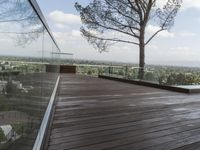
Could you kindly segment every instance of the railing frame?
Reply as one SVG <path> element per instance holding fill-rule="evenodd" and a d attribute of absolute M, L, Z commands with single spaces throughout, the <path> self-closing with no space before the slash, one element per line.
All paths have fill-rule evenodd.
<path fill-rule="evenodd" d="M 43 14 L 37 2 L 35 1 L 37 0 L 28 0 L 32 7 L 35 11 L 41 21 L 41 22 L 44 26 L 47 31 L 51 37 L 53 41 L 57 48 L 58 48 L 59 52 L 61 52 L 61 51 L 52 33 L 49 27 Z"/>
<path fill-rule="evenodd" d="M 49 126 L 50 118 L 51 120 L 52 111 L 54 107 L 56 96 L 57 91 L 60 80 L 60 75 L 59 75 L 52 94 L 48 105 L 43 118 L 40 128 L 38 132 L 37 137 L 36 139 L 32 150 L 39 150 L 43 149 L 43 146 L 45 145 L 44 141 L 45 143 L 48 128 Z"/>
<path fill-rule="evenodd" d="M 33 148 L 33 150 L 41 150 L 45 144 L 44 141 L 45 143 L 48 128 L 49 126 L 49 124 L 53 110 L 55 102 L 56 96 L 57 91 L 60 79 L 60 75 L 59 75 L 56 82 L 54 89 L 52 94 L 48 105 L 43 118 L 41 125 L 36 138 Z M 30 4 L 39 18 L 41 22 L 47 31 L 50 36 L 52 40 L 56 46 L 60 54 L 61 51 L 50 29 L 37 2 L 35 1 L 37 0 L 28 0 Z"/>

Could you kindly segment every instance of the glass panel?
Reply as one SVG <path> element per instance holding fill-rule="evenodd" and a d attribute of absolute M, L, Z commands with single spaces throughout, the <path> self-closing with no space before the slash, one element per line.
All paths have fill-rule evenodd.
<path fill-rule="evenodd" d="M 151 66 L 145 68 L 145 80 L 160 84 L 165 85 L 173 86 L 177 86 L 187 88 L 199 88 L 200 80 L 200 70 L 199 68 L 185 67 L 161 66 Z"/>
<path fill-rule="evenodd" d="M 144 81 L 162 85 L 173 86 L 179 87 L 187 89 L 200 89 L 200 68 L 196 67 L 189 67 L 169 66 L 155 66 L 151 65 L 144 68 L 144 77 L 142 81 Z M 99 73 L 97 74 L 108 76 L 120 78 L 123 78 L 129 80 L 140 80 L 138 77 L 139 68 L 134 66 L 102 66 L 104 67 L 98 66 L 99 70 L 98 68 Z M 93 66 L 79 66 L 78 69 L 78 73 L 83 74 L 87 74 L 87 75 L 93 70 Z"/>
<path fill-rule="evenodd" d="M 15 149 L 25 150 L 32 149 L 35 140 L 45 111 L 55 84 L 58 75 L 59 67 L 56 66 L 49 72 L 47 65 L 59 64 L 59 53 L 54 57 L 52 52 L 59 52 L 59 50 L 48 33 L 34 10 L 31 6 L 28 0 L 0 0 L 0 46 L 1 44 L 0 53 L 0 149 L 10 149 L 17 150 Z M 55 64 L 54 60 L 57 60 Z"/>
<path fill-rule="evenodd" d="M 65 65 L 73 65 L 74 63 L 73 54 L 69 53 L 61 53 L 60 56 L 60 64 Z"/>

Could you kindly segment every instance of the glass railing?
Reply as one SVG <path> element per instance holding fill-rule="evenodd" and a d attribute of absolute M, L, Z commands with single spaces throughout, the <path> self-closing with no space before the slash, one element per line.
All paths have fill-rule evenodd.
<path fill-rule="evenodd" d="M 0 53 L 0 149 L 19 150 L 27 150 L 32 149 L 34 143 L 45 111 L 51 96 L 59 71 L 59 49 L 47 27 L 42 20 L 40 15 L 39 15 L 31 1 L 27 0 L 4 0 L 0 2 L 0 46 L 1 44 Z M 53 65 L 53 70 L 49 72 L 46 66 Z"/>
<path fill-rule="evenodd" d="M 77 74 L 91 76 L 98 77 L 99 73 L 103 71 L 101 71 L 103 67 L 104 66 L 96 65 L 83 65 L 77 64 L 76 67 L 76 72 Z"/>
<path fill-rule="evenodd" d="M 138 77 L 138 72 L 139 68 L 135 66 L 129 66 L 123 65 L 125 66 L 109 65 L 82 65 L 78 64 L 76 65 L 77 69 L 77 74 L 93 76 L 98 77 L 96 76 L 102 75 L 116 77 L 120 78 L 133 79 L 137 79 Z"/>
<path fill-rule="evenodd" d="M 71 53 L 60 53 L 60 64 L 63 65 L 73 65 L 74 63 L 74 57 L 73 59 L 74 55 Z"/>
<path fill-rule="evenodd" d="M 153 82 L 164 85 L 175 86 L 183 87 L 188 88 L 194 86 L 196 86 L 197 89 L 199 84 L 200 86 L 200 68 L 188 67 L 179 67 L 161 66 L 155 66 L 153 67 L 147 67 L 145 70 L 144 80 Z"/>
<path fill-rule="evenodd" d="M 151 65 L 144 68 L 144 76 L 142 80 L 137 77 L 139 77 L 138 72 L 139 74 L 139 67 L 127 65 L 121 66 L 109 66 L 103 65 L 105 66 L 97 65 L 77 65 L 77 72 L 78 74 L 94 76 L 102 75 L 107 76 L 120 78 L 129 80 L 133 80 L 149 82 L 157 84 L 171 86 L 182 87 L 188 89 L 195 89 L 200 88 L 200 68 L 196 67 L 197 68 L 191 67 L 182 67 L 176 66 L 178 67 L 172 66 L 155 66 Z"/>
<path fill-rule="evenodd" d="M 104 75 L 108 76 L 121 78 L 128 79 L 136 79 L 137 81 L 138 77 L 139 68 L 134 66 L 129 66 L 123 65 L 125 66 L 107 66 L 103 67 L 101 73 L 100 71 L 100 75 Z"/>

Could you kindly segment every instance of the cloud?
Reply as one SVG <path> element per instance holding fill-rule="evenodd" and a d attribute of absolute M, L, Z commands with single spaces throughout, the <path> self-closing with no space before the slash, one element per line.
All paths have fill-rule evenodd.
<path fill-rule="evenodd" d="M 72 14 L 68 13 L 65 13 L 61 11 L 57 10 L 54 11 L 49 14 L 49 19 L 51 20 L 60 27 L 65 24 L 70 25 L 81 24 L 81 20 L 79 16 L 77 15 Z"/>
<path fill-rule="evenodd" d="M 171 50 L 176 51 L 189 52 L 190 52 L 190 48 L 185 46 L 181 47 L 177 47 L 171 48 Z"/>
<path fill-rule="evenodd" d="M 81 36 L 81 32 L 78 30 L 72 30 L 71 35 L 74 37 L 80 38 Z"/>
<path fill-rule="evenodd" d="M 181 33 L 178 34 L 182 37 L 192 37 L 196 36 L 196 34 L 192 32 L 185 31 Z"/>
<path fill-rule="evenodd" d="M 103 53 L 99 54 L 97 50 L 96 50 L 90 45 L 88 43 L 81 35 L 79 29 L 81 25 L 81 21 L 79 16 L 61 11 L 55 11 L 51 12 L 48 16 L 49 19 L 54 28 L 54 32 L 55 38 L 63 51 L 64 52 L 70 52 L 74 53 L 74 58 L 106 60 L 138 62 L 138 56 L 139 54 L 138 47 L 136 46 L 125 44 L 120 43 L 112 46 L 109 50 L 109 53 Z M 185 29 L 181 26 L 177 26 L 172 32 L 168 31 L 164 31 L 159 33 L 156 39 L 147 45 L 146 50 L 146 54 L 147 60 L 146 58 L 147 63 L 158 61 L 158 63 L 165 61 L 167 64 L 171 62 L 178 61 L 178 60 L 187 62 L 189 60 L 198 60 L 200 55 L 198 49 L 198 42 L 193 42 L 192 40 L 198 38 L 199 34 L 195 31 L 192 33 L 190 29 Z M 194 3 L 199 2 L 200 4 L 200 0 L 194 1 L 196 0 L 182 0 L 185 1 L 182 8 L 184 10 L 188 9 L 192 7 L 198 8 L 200 6 Z M 146 33 L 146 39 L 160 29 L 159 27 L 152 24 L 147 26 Z M 115 32 L 108 32 L 105 36 L 109 37 L 113 37 L 113 36 L 127 39 L 128 40 L 133 40 L 127 37 Z M 95 34 L 99 33 L 95 31 L 91 32 Z M 166 0 L 160 0 L 161 3 Z M 197 21 L 200 23 L 200 17 Z M 184 5 L 188 4 L 190 6 L 184 6 Z M 189 38 L 183 38 L 187 36 Z M 188 44 L 185 46 L 182 44 Z M 188 40 L 192 41 L 191 43 Z"/>
<path fill-rule="evenodd" d="M 60 29 L 65 29 L 66 27 L 64 24 L 56 23 L 55 26 Z"/>
<path fill-rule="evenodd" d="M 183 0 L 183 4 L 182 9 L 195 8 L 200 9 L 200 0 Z"/>
<path fill-rule="evenodd" d="M 153 48 L 153 50 L 157 50 L 159 47 L 155 44 L 151 44 L 146 47 L 152 50 Z"/>
<path fill-rule="evenodd" d="M 160 29 L 160 27 L 152 25 L 148 25 L 146 29 L 148 34 L 153 34 Z M 158 34 L 159 37 L 171 38 L 175 37 L 174 33 L 172 33 L 166 30 L 163 31 Z"/>
<path fill-rule="evenodd" d="M 70 30 L 72 31 L 64 32 L 53 32 L 53 33 L 55 37 L 59 43 L 65 43 L 69 41 L 73 42 L 76 41 L 77 43 L 81 41 L 82 39 L 80 38 L 82 38 L 81 34 L 79 30 Z"/>
<path fill-rule="evenodd" d="M 192 8 L 200 9 L 200 0 L 181 0 L 183 1 L 182 5 L 181 10 L 184 10 Z M 157 6 L 157 7 L 161 8 L 166 4 L 168 0 L 157 0 L 156 4 Z"/>
<path fill-rule="evenodd" d="M 156 2 L 156 6 L 160 8 L 161 8 L 166 4 L 168 0 L 157 0 Z"/>

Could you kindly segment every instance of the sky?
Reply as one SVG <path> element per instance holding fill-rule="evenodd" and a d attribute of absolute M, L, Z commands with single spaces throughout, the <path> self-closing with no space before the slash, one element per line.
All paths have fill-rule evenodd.
<path fill-rule="evenodd" d="M 74 3 L 78 2 L 83 5 L 87 5 L 91 0 L 52 0 L 47 2 L 47 0 L 37 0 L 38 3 L 54 35 L 56 40 L 60 47 L 63 52 L 70 53 L 74 54 L 73 58 L 76 59 L 99 60 L 110 61 L 124 62 L 131 63 L 138 63 L 139 54 L 138 47 L 128 44 L 116 44 L 109 48 L 108 52 L 99 53 L 98 50 L 94 49 L 92 45 L 88 44 L 86 40 L 81 35 L 80 31 L 81 23 L 79 15 L 74 7 Z M 146 48 L 145 56 L 146 64 L 173 65 L 192 66 L 196 66 L 200 67 L 200 4 L 200 0 L 183 0 L 182 6 L 176 18 L 174 26 L 172 27 L 170 31 L 164 31 L 159 34 Z M 147 34 L 153 33 L 157 27 L 152 25 L 147 26 Z M 160 0 L 161 3 L 167 0 Z"/>

